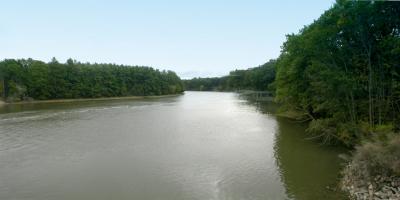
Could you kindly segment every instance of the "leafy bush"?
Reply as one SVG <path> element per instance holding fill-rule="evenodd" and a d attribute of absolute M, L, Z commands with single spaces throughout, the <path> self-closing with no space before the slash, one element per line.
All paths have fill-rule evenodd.
<path fill-rule="evenodd" d="M 342 144 L 346 146 L 352 146 L 360 143 L 360 139 L 368 132 L 362 130 L 359 125 L 354 123 L 348 122 L 346 123 L 334 118 L 327 118 L 323 119 L 316 119 L 311 121 L 307 129 L 307 133 L 311 134 L 311 138 L 319 138 L 323 143 L 327 143 L 331 144 L 338 143 Z"/>

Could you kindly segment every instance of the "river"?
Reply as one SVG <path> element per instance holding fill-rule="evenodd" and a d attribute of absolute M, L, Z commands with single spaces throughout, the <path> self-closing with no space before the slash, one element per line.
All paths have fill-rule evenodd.
<path fill-rule="evenodd" d="M 186 92 L 182 96 L 153 99 L 129 100 L 10 105 L 0 107 L 0 200 L 27 199 L 37 200 L 52 199 L 92 199 L 187 200 L 191 199 L 206 200 L 252 200 L 297 199 L 301 200 L 324 199 L 343 199 L 343 194 L 336 190 L 341 163 L 338 155 L 344 151 L 337 147 L 323 146 L 314 141 L 307 140 L 303 124 L 273 115 L 276 107 L 270 103 L 258 103 L 250 102 L 233 93 L 207 92 Z"/>

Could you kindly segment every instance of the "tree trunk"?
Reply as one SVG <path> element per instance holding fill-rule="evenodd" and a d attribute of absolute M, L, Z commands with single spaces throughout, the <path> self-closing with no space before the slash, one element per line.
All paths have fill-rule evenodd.
<path fill-rule="evenodd" d="M 368 77 L 368 87 L 369 105 L 369 123 L 371 128 L 375 127 L 374 126 L 374 114 L 373 103 L 374 105 L 373 98 L 373 80 L 373 76 L 371 56 L 371 47 L 369 44 L 369 47 L 367 51 L 368 59 L 368 69 L 369 73 Z"/>

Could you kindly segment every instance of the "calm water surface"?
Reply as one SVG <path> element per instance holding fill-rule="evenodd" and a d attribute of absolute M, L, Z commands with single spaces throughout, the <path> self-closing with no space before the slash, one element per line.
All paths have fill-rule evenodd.
<path fill-rule="evenodd" d="M 344 199 L 341 193 L 335 192 L 341 163 L 337 155 L 343 151 L 337 148 L 323 146 L 305 139 L 304 126 L 298 123 L 274 116 L 274 105 L 268 104 L 262 105 L 249 102 L 232 93 L 196 92 L 187 92 L 182 96 L 158 99 L 44 104 L 7 106 L 0 108 L 0 200 L 29 199 L 37 200 L 50 199 L 122 199 L 146 199 L 178 200 L 189 199 L 210 200 L 219 199 L 223 200 L 314 199 Z"/>

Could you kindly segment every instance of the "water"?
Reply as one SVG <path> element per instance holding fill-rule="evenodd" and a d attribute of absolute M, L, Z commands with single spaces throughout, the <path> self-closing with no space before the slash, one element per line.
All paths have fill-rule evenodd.
<path fill-rule="evenodd" d="M 262 105 L 249 102 L 232 93 L 194 92 L 187 92 L 182 96 L 157 99 L 43 104 L 6 106 L 0 109 L 0 200 L 25 199 L 41 200 L 46 199 L 160 199 L 164 200 L 197 199 L 202 200 L 225 199 L 239 200 L 292 199 L 343 199 L 342 193 L 335 191 L 340 167 L 339 148 L 327 147 L 305 139 L 304 125 L 285 119 L 274 116 L 273 111 L 276 107 L 271 104 Z"/>

